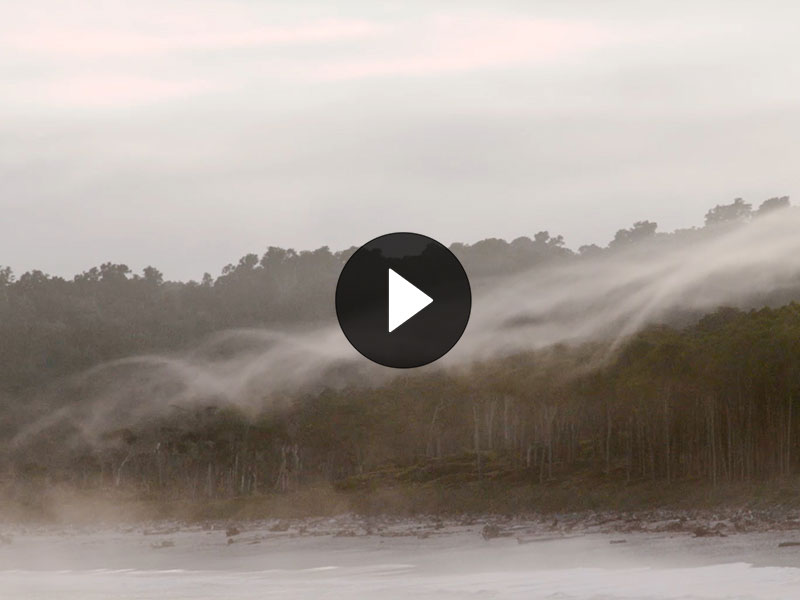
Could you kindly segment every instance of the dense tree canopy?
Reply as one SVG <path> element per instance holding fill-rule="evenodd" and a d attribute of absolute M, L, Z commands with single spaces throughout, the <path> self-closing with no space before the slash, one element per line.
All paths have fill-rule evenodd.
<path fill-rule="evenodd" d="M 261 414 L 244 414 L 226 405 L 183 408 L 123 430 L 104 432 L 103 444 L 62 444 L 70 424 L 60 424 L 20 446 L 2 446 L 0 465 L 13 481 L 41 475 L 78 484 L 131 485 L 150 491 L 169 487 L 170 493 L 212 497 L 289 489 L 306 481 L 325 480 L 354 486 L 370 477 L 445 478 L 453 476 L 453 469 L 474 478 L 499 477 L 536 483 L 585 469 L 618 480 L 697 478 L 711 483 L 785 476 L 800 469 L 800 305 L 791 302 L 781 307 L 748 310 L 721 308 L 690 325 L 651 325 L 611 350 L 600 342 L 520 354 L 479 364 L 466 373 L 439 372 L 398 377 L 380 388 L 350 387 L 274 400 Z M 333 292 L 339 271 L 354 249 L 333 253 L 327 248 L 299 252 L 271 247 L 262 255 L 250 254 L 199 282 L 169 282 L 153 266 L 136 275 L 125 265 L 106 263 L 67 280 L 32 270 L 16 278 L 9 268 L 0 268 L 0 399 L 7 407 L 36 397 L 36 389 L 104 361 L 139 353 L 186 348 L 213 332 L 236 327 L 282 327 L 326 323 L 333 319 Z M 700 229 L 658 235 L 655 222 L 641 221 L 617 233 L 608 247 L 586 246 L 576 253 L 566 247 L 563 238 L 544 231 L 509 242 L 495 239 L 452 246 L 473 279 L 523 271 L 559 261 L 575 261 L 661 236 L 678 244 L 707 233 Z M 788 197 L 766 200 L 755 213 L 742 199 L 709 210 L 706 230 L 733 224 L 788 206 Z M 0 433 L 3 443 L 14 436 L 17 427 L 6 418 Z"/>
<path fill-rule="evenodd" d="M 141 274 L 133 273 L 126 265 L 107 263 L 92 268 L 68 280 L 32 270 L 16 278 L 9 267 L 0 267 L 0 379 L 0 390 L 17 391 L 104 361 L 138 353 L 184 348 L 212 332 L 228 328 L 264 326 L 277 327 L 327 322 L 333 319 L 333 292 L 340 269 L 355 248 L 332 253 L 326 246 L 310 252 L 271 247 L 261 256 L 249 253 L 234 264 L 227 265 L 216 279 L 207 273 L 200 282 L 166 282 L 158 268 L 146 267 Z M 523 271 L 560 261 L 579 260 L 661 235 L 678 243 L 688 242 L 700 230 L 685 230 L 669 234 L 656 234 L 657 223 L 641 220 L 628 229 L 619 230 L 607 248 L 583 246 L 577 254 L 565 246 L 564 237 L 543 231 L 508 242 L 493 237 L 473 244 L 453 244 L 452 249 L 458 255 L 473 280 Z M 737 198 L 732 204 L 713 207 L 705 217 L 709 226 L 751 218 L 751 206 Z M 788 206 L 788 197 L 767 199 L 757 211 L 757 215 Z"/>

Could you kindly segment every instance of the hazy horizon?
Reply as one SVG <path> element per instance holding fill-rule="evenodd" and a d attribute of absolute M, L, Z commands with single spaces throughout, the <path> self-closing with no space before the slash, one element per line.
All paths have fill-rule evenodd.
<path fill-rule="evenodd" d="M 205 1 L 200 3 L 108 2 L 99 10 L 90 2 L 71 3 L 68 12 L 51 1 L 4 3 L 0 17 L 0 208 L 6 226 L 0 240 L 0 262 L 21 273 L 32 268 L 67 277 L 105 261 L 125 263 L 137 271 L 152 263 L 170 279 L 194 279 L 267 246 L 343 249 L 390 231 L 415 230 L 448 244 L 497 237 L 509 240 L 545 229 L 564 236 L 569 247 L 609 241 L 617 230 L 643 218 L 657 221 L 662 232 L 701 224 L 706 209 L 741 196 L 755 205 L 771 196 L 792 195 L 800 185 L 796 137 L 800 122 L 793 3 L 684 3 L 664 9 L 631 2 L 561 4 L 556 2 L 473 4 L 277 3 Z"/>

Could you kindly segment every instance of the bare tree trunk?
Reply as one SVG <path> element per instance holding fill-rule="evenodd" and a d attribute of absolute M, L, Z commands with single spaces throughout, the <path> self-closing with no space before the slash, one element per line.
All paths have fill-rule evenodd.
<path fill-rule="evenodd" d="M 161 448 L 161 443 L 157 443 L 154 454 L 155 454 L 155 458 L 157 470 L 158 484 L 159 489 L 163 489 L 163 480 L 164 482 L 163 473 L 163 467 L 160 450 Z"/>
<path fill-rule="evenodd" d="M 542 483 L 544 482 L 545 465 L 546 455 L 546 448 L 542 448 L 539 470 L 539 482 Z"/>
<path fill-rule="evenodd" d="M 295 489 L 297 488 L 299 484 L 302 467 L 301 459 L 298 444 L 293 444 L 291 448 L 292 458 L 292 483 Z"/>
<path fill-rule="evenodd" d="M 281 461 L 276 482 L 276 489 L 280 492 L 286 492 L 288 488 L 288 478 L 287 455 L 287 447 L 282 444 L 280 451 Z"/>
<path fill-rule="evenodd" d="M 664 408 L 664 425 L 665 447 L 666 478 L 668 483 L 671 481 L 671 465 L 670 424 L 669 399 L 670 391 L 668 386 L 664 394 L 663 404 Z"/>
<path fill-rule="evenodd" d="M 606 425 L 605 448 L 605 470 L 606 474 L 610 473 L 611 453 L 612 425 L 610 411 L 609 399 L 606 399 Z"/>
<path fill-rule="evenodd" d="M 496 405 L 495 401 L 491 401 L 488 405 L 486 412 L 487 445 L 487 450 L 493 450 L 493 440 L 494 420 Z"/>
<path fill-rule="evenodd" d="M 133 456 L 133 452 L 131 451 L 120 464 L 117 470 L 116 474 L 115 483 L 116 487 L 119 487 L 121 483 L 121 477 L 123 468 L 131 458 Z"/>
<path fill-rule="evenodd" d="M 633 466 L 633 449 L 635 430 L 635 425 L 631 417 L 628 421 L 628 431 L 626 447 L 626 483 L 630 483 L 631 479 Z"/>
<path fill-rule="evenodd" d="M 786 430 L 786 441 L 785 476 L 791 476 L 791 457 L 792 435 L 792 422 L 793 414 L 792 397 L 790 392 L 787 403 L 788 404 Z"/>
<path fill-rule="evenodd" d="M 480 412 L 478 402 L 474 400 L 473 405 L 474 437 L 474 447 L 476 455 L 476 466 L 479 479 L 482 478 L 482 463 L 480 449 Z"/>
<path fill-rule="evenodd" d="M 715 413 L 714 406 L 711 404 L 709 412 L 709 432 L 711 456 L 711 464 L 712 486 L 716 487 L 717 481 L 717 465 L 716 442 Z"/>
<path fill-rule="evenodd" d="M 530 470 L 531 464 L 531 462 L 533 446 L 530 442 L 527 447 L 526 456 L 526 468 Z"/>
<path fill-rule="evenodd" d="M 433 453 L 434 437 L 435 429 L 437 421 L 437 418 L 441 409 L 442 409 L 444 405 L 444 401 L 440 401 L 437 405 L 434 411 L 429 427 L 427 444 L 426 445 L 426 456 L 431 457 Z M 438 448 L 437 450 L 437 458 L 438 456 Z M 438 435 L 437 438 L 438 443 Z"/>
<path fill-rule="evenodd" d="M 504 450 L 507 451 L 511 448 L 510 415 L 510 411 L 511 401 L 509 397 L 505 395 L 504 399 L 503 416 L 503 438 Z"/>

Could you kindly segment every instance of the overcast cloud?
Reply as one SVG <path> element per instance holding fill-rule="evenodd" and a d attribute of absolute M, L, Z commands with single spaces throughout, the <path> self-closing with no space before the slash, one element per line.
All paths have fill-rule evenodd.
<path fill-rule="evenodd" d="M 742 195 L 752 202 L 800 191 L 800 40 L 795 2 L 671 2 L 661 10 L 643 2 L 269 2 L 206 0 L 158 2 L 4 0 L 0 14 L 0 264 L 68 276 L 105 261 L 125 262 L 137 270 L 151 263 L 175 279 L 195 278 L 266 246 L 345 248 L 392 230 L 414 230 L 448 242 L 531 235 L 543 228 L 565 236 L 569 246 L 607 242 L 616 230 L 644 217 L 658 221 L 662 231 L 700 223 L 707 207 Z"/>

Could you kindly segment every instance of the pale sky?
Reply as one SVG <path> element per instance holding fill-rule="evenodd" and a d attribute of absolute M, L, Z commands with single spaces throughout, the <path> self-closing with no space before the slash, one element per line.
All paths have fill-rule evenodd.
<path fill-rule="evenodd" d="M 800 10 L 795 2 L 487 1 L 321 2 L 98 0 L 3 0 L 0 4 L 0 263 L 20 272 L 35 268 L 66 277 L 106 261 L 123 262 L 137 270 L 151 263 L 173 279 L 198 278 L 249 252 L 263 253 L 267 246 L 342 249 L 394 230 L 418 231 L 446 243 L 496 237 L 511 239 L 545 229 L 565 236 L 568 246 L 608 242 L 616 230 L 642 219 L 657 220 L 662 231 L 701 223 L 707 207 L 741 196 L 755 203 L 773 195 L 800 195 Z"/>

